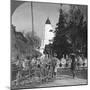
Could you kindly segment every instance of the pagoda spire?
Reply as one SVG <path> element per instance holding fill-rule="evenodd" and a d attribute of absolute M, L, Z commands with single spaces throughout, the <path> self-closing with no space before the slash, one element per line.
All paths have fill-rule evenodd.
<path fill-rule="evenodd" d="M 49 17 L 48 17 L 45 24 L 51 24 L 51 23 L 49 19 Z"/>

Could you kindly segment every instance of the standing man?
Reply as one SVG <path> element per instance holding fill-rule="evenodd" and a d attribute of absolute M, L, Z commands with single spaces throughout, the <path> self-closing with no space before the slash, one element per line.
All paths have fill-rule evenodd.
<path fill-rule="evenodd" d="M 76 67 L 75 56 L 73 53 L 71 56 L 72 61 L 71 64 L 71 69 L 73 76 L 74 79 L 75 77 L 75 71 Z"/>

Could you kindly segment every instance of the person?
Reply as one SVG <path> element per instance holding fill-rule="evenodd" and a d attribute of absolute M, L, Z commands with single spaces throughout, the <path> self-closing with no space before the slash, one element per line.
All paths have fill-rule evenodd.
<path fill-rule="evenodd" d="M 56 60 L 55 70 L 55 74 L 57 77 L 58 71 L 58 70 L 60 67 L 59 68 L 60 62 L 61 61 L 57 58 L 53 58 Z"/>
<path fill-rule="evenodd" d="M 75 77 L 75 72 L 76 64 L 75 59 L 75 55 L 71 55 L 72 62 L 71 63 L 71 69 L 73 77 L 74 79 Z"/>
<path fill-rule="evenodd" d="M 57 67 L 56 69 L 57 65 L 57 58 L 55 57 L 53 57 L 51 58 L 52 62 L 51 60 L 52 68 L 52 77 L 55 76 L 56 76 L 57 72 Z"/>
<path fill-rule="evenodd" d="M 61 59 L 61 63 L 63 68 L 65 68 L 66 62 L 66 60 L 63 54 L 63 57 Z"/>

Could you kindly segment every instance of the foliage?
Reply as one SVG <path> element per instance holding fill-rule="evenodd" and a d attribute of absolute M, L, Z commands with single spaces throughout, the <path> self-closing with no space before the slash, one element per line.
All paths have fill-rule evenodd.
<path fill-rule="evenodd" d="M 11 52 L 11 57 L 14 58 L 15 57 L 14 61 L 17 57 L 18 55 L 20 59 L 22 56 L 27 57 L 29 56 L 30 57 L 36 56 L 37 57 L 42 54 L 35 49 L 40 46 L 40 41 L 39 37 L 35 36 L 31 36 L 27 35 L 26 37 L 22 34 L 24 33 L 18 32 L 17 33 L 15 26 L 12 25 L 11 28 L 11 49 L 12 47 Z"/>
<path fill-rule="evenodd" d="M 87 45 L 87 21 L 84 20 L 85 18 L 84 14 L 82 13 L 80 7 L 78 6 L 71 6 L 69 13 L 70 14 L 64 13 L 64 12 L 61 8 L 60 11 L 59 20 L 57 24 L 56 23 L 55 35 L 53 45 L 54 52 L 57 53 L 57 57 L 59 58 L 62 57 L 63 54 L 68 54 L 73 52 L 77 54 L 77 53 L 81 53 L 85 54 L 87 51 L 87 47 L 86 49 Z"/>
<path fill-rule="evenodd" d="M 82 12 L 79 6 L 75 6 L 77 7 L 73 7 L 69 10 L 73 12 L 70 12 L 71 17 L 70 18 L 69 27 L 71 30 L 70 29 L 71 35 L 69 37 L 71 38 L 72 44 L 73 52 L 76 52 L 76 54 L 79 49 L 79 52 L 85 54 L 85 53 L 87 50 L 88 49 L 84 50 L 86 48 L 82 48 L 87 46 L 87 20 L 83 20 L 86 18 Z M 73 28 L 75 29 L 72 29 Z"/>
<path fill-rule="evenodd" d="M 57 52 L 57 57 L 59 58 L 63 55 L 61 54 L 68 53 L 69 53 L 69 48 L 70 44 L 68 43 L 67 38 L 65 35 L 61 35 L 61 34 L 65 29 L 66 31 L 66 25 L 65 14 L 61 8 L 60 10 L 59 20 L 57 24 L 56 23 L 55 35 L 53 44 L 53 48 L 55 52 L 56 54 Z"/>

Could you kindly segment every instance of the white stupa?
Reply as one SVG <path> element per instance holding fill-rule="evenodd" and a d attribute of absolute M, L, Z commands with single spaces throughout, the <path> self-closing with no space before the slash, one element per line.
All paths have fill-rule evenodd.
<path fill-rule="evenodd" d="M 50 43 L 51 40 L 53 40 L 54 35 L 52 26 L 50 21 L 48 17 L 45 24 L 45 33 L 44 42 L 44 46 Z"/>
<path fill-rule="evenodd" d="M 44 52 L 43 51 L 45 47 L 45 45 L 48 45 L 53 39 L 54 35 L 52 26 L 50 21 L 48 17 L 45 23 L 45 29 L 44 36 L 44 40 L 42 40 L 41 47 L 40 48 L 40 52 Z"/>

